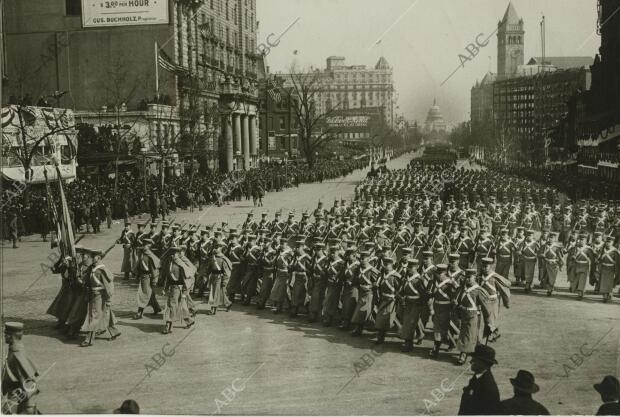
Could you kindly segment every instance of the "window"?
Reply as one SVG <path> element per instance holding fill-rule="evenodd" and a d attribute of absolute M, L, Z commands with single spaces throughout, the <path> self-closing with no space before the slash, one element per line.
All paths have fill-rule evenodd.
<path fill-rule="evenodd" d="M 284 129 L 286 128 L 285 119 L 282 115 L 279 119 L 279 127 L 280 129 Z"/>
<path fill-rule="evenodd" d="M 81 0 L 67 0 L 65 1 L 66 9 L 66 15 L 69 16 L 81 16 Z"/>
<path fill-rule="evenodd" d="M 229 20 L 229 4 L 228 0 L 227 0 L 225 4 L 225 9 L 226 7 L 225 13 L 226 15 L 226 19 Z"/>
<path fill-rule="evenodd" d="M 214 5 L 213 0 L 210 0 L 210 9 L 212 10 L 214 9 Z"/>

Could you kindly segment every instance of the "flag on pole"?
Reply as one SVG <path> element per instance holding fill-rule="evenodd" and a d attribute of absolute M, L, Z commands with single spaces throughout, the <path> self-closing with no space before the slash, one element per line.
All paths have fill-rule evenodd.
<path fill-rule="evenodd" d="M 186 75 L 189 71 L 180 65 L 176 64 L 161 48 L 157 47 L 157 61 L 159 66 L 168 71 L 176 75 Z"/>
<path fill-rule="evenodd" d="M 59 243 L 63 257 L 71 256 L 74 260 L 76 256 L 75 245 L 75 238 L 74 234 L 68 206 L 64 192 L 62 181 L 62 174 L 57 164 L 56 168 L 58 179 L 58 183 L 62 213 L 59 217 L 58 230 L 59 228 Z"/>
<path fill-rule="evenodd" d="M 271 98 L 271 99 L 277 103 L 281 102 L 282 99 L 281 94 L 278 87 L 270 81 L 268 81 L 267 90 L 267 92 Z"/>

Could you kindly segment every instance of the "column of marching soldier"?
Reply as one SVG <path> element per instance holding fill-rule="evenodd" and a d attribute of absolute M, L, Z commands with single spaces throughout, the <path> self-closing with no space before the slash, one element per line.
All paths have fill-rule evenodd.
<path fill-rule="evenodd" d="M 434 345 L 429 354 L 436 358 L 444 342 L 449 351 L 458 347 L 460 364 L 482 339 L 492 343 L 500 337 L 498 326 L 501 305 L 509 307 L 512 268 L 516 286 L 524 286 L 526 294 L 533 289 L 536 270 L 539 285 L 551 297 L 559 270 L 566 266 L 570 290 L 582 298 L 588 283 L 608 302 L 619 279 L 620 254 L 616 248 L 619 234 L 620 209 L 612 202 L 570 204 L 544 186 L 497 173 L 459 169 L 449 163 L 411 161 L 409 168 L 366 179 L 357 187 L 354 201 L 336 201 L 328 211 L 320 201 L 313 213 L 304 212 L 298 222 L 292 212 L 285 221 L 278 212 L 272 221 L 265 212 L 258 221 L 249 213 L 246 222 L 232 229 L 226 223 L 205 227 L 164 221 L 157 232 L 157 224 L 139 224 L 135 233 L 128 222 L 117 242 L 124 247 L 122 270 L 128 280 L 133 274 L 139 282 L 137 319 L 141 319 L 145 308 L 151 306 L 155 315 L 163 311 L 164 333 L 170 333 L 177 321 L 191 328 L 198 308 L 192 297 L 207 296 L 208 314 L 215 315 L 220 307 L 228 311 L 235 300 L 248 305 L 254 300 L 260 310 L 269 305 L 276 314 L 287 309 L 291 316 L 305 313 L 310 321 L 322 321 L 325 326 L 339 325 L 344 329 L 353 328 L 353 335 L 361 335 L 366 326 L 376 329 L 378 344 L 395 325 L 407 351 L 423 341 L 425 325 L 432 320 Z M 49 311 L 72 336 L 81 331 L 87 335 L 81 346 L 91 346 L 97 334 L 109 332 L 112 340 L 119 335 L 110 306 L 113 290 L 112 275 L 103 265 L 101 251 L 78 247 L 81 260 L 78 266 L 66 265 L 61 271 L 78 268 L 78 285 L 66 279 Z M 161 308 L 153 291 L 162 286 L 167 304 Z M 535 240 L 533 228 L 542 231 Z"/>

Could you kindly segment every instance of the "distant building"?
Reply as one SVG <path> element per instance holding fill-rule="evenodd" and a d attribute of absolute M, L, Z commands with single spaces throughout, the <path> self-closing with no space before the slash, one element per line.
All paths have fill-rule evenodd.
<path fill-rule="evenodd" d="M 433 106 L 429 110 L 427 116 L 424 127 L 425 133 L 440 132 L 447 132 L 447 124 L 444 119 L 441 110 L 434 99 Z"/>
<path fill-rule="evenodd" d="M 196 98 L 200 101 L 195 107 L 218 108 L 219 116 L 216 122 L 200 121 L 218 130 L 216 135 L 204 137 L 212 150 L 210 168 L 226 170 L 248 168 L 253 165 L 257 145 L 257 35 L 256 0 L 186 0 L 164 1 L 133 0 L 121 2 L 109 2 L 74 0 L 4 0 L 4 64 L 6 79 L 4 85 L 5 102 L 31 100 L 33 104 L 58 91 L 67 93 L 52 104 L 84 111 L 101 112 L 102 107 L 125 106 L 130 111 L 136 110 L 143 102 L 174 105 L 182 115 Z M 105 10 L 106 3 L 116 3 L 114 13 Z M 191 129 L 184 115 L 181 119 L 183 130 Z"/>
<path fill-rule="evenodd" d="M 478 139 L 482 143 L 492 144 L 493 126 L 493 95 L 494 83 L 496 80 L 496 73 L 488 72 L 481 81 L 476 83 L 471 90 L 471 129 L 472 135 Z"/>
<path fill-rule="evenodd" d="M 327 58 L 326 69 L 318 70 L 321 82 L 321 90 L 316 99 L 317 111 L 323 114 L 328 113 L 333 109 L 344 109 L 381 108 L 383 112 L 386 122 L 390 127 L 394 128 L 394 96 L 393 71 L 386 59 L 382 56 L 373 68 L 368 68 L 364 65 L 345 65 L 345 57 L 332 56 Z M 290 75 L 282 75 L 286 79 L 290 80 Z M 287 86 L 290 86 L 290 81 L 287 81 Z"/>
<path fill-rule="evenodd" d="M 523 19 L 519 17 L 513 4 L 510 2 L 501 21 L 498 22 L 497 39 L 498 50 L 497 57 L 498 66 L 497 71 L 497 78 L 501 80 L 512 77 L 516 74 L 518 67 L 524 63 L 524 35 L 525 35 Z"/>

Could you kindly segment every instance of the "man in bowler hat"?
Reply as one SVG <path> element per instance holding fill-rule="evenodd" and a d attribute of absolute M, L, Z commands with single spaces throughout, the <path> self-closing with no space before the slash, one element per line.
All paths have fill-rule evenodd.
<path fill-rule="evenodd" d="M 467 386 L 464 387 L 460 405 L 458 415 L 489 415 L 498 414 L 500 401 L 499 392 L 497 385 L 491 371 L 491 367 L 498 362 L 495 359 L 495 350 L 489 346 L 483 345 L 477 345 L 474 352 L 471 355 L 471 369 L 474 373 Z"/>
<path fill-rule="evenodd" d="M 609 375 L 604 377 L 601 383 L 597 384 L 594 384 L 594 388 L 600 395 L 603 402 L 595 415 L 620 415 L 620 405 L 619 401 L 620 397 L 620 383 L 617 377 Z"/>
<path fill-rule="evenodd" d="M 532 395 L 539 391 L 539 387 L 535 382 L 533 374 L 525 370 L 519 370 L 517 374 L 516 378 L 510 378 L 510 382 L 513 387 L 514 396 L 509 399 L 501 401 L 498 414 L 505 415 L 550 415 L 549 411 L 541 404 L 533 399 Z"/>

